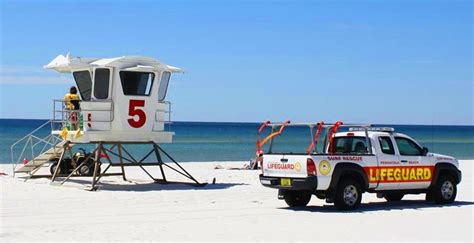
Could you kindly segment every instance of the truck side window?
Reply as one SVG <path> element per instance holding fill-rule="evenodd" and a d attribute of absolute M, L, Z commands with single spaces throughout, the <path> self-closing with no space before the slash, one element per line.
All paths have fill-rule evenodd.
<path fill-rule="evenodd" d="M 335 137 L 333 143 L 334 141 L 334 153 L 337 154 L 363 154 L 367 153 L 367 151 L 366 138 L 364 137 L 346 136 L 348 137 Z"/>
<path fill-rule="evenodd" d="M 395 138 L 400 155 L 415 156 L 421 156 L 423 153 L 422 149 L 415 143 L 412 141 L 406 138 L 400 137 L 395 137 Z"/>
<path fill-rule="evenodd" d="M 384 154 L 389 154 L 394 155 L 395 153 L 393 145 L 391 140 L 390 137 L 385 136 L 377 138 L 379 139 L 379 141 L 381 149 Z"/>

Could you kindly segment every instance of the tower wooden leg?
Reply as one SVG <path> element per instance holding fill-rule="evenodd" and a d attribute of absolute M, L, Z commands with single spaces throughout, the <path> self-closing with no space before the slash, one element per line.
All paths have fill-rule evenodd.
<path fill-rule="evenodd" d="M 71 160 L 73 167 L 73 169 L 76 169 L 77 167 L 77 161 L 76 161 L 72 152 L 72 150 L 68 145 L 68 151 L 70 158 L 71 156 Z"/>
<path fill-rule="evenodd" d="M 98 147 L 95 157 L 94 165 L 94 169 L 92 181 L 91 190 L 95 191 L 97 189 L 96 186 L 96 182 L 97 176 L 100 160 L 100 156 L 102 152 L 103 148 L 102 146 L 103 146 L 101 142 L 100 144 L 99 142 Z"/>
<path fill-rule="evenodd" d="M 52 179 L 52 182 L 54 182 L 57 176 L 62 162 L 63 162 L 65 153 L 66 153 L 66 149 L 69 149 L 69 142 L 66 142 L 63 146 L 63 150 L 61 154 L 56 168 L 55 169 Z"/>
<path fill-rule="evenodd" d="M 154 143 L 153 142 L 153 146 L 156 157 L 158 162 L 162 177 L 163 181 L 166 182 L 166 177 L 164 172 L 163 163 L 162 159 L 156 144 Z"/>
<path fill-rule="evenodd" d="M 122 145 L 120 144 L 118 144 L 118 152 L 119 156 L 118 156 L 120 161 L 122 173 L 123 179 L 124 181 L 128 180 L 126 178 L 124 166 L 123 162 L 122 153 Z"/>

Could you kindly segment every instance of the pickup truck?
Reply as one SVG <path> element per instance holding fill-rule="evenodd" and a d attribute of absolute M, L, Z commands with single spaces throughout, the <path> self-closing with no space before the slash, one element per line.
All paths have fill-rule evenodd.
<path fill-rule="evenodd" d="M 338 210 L 352 210 L 360 207 L 363 192 L 376 193 L 379 198 L 384 198 L 388 201 L 400 201 L 405 194 L 417 194 L 426 193 L 426 200 L 439 204 L 451 203 L 456 199 L 457 185 L 462 180 L 457 159 L 449 156 L 431 153 L 412 138 L 404 134 L 395 132 L 394 128 L 374 127 L 370 125 L 345 125 L 341 122 L 330 124 L 325 124 L 321 122 L 313 124 L 291 124 L 287 122 L 283 124 L 271 124 L 267 122 L 259 129 L 260 133 L 266 125 L 271 126 L 273 133 L 261 142 L 257 136 L 257 158 L 261 168 L 260 181 L 263 186 L 278 189 L 278 199 L 284 199 L 289 207 L 302 207 L 308 204 L 313 194 L 329 203 L 333 203 Z M 286 126 L 309 126 L 310 144 L 305 153 L 289 152 L 273 152 L 272 147 Z M 263 142 L 270 141 L 268 151 L 262 152 Z M 319 138 L 324 141 L 318 145 Z"/>

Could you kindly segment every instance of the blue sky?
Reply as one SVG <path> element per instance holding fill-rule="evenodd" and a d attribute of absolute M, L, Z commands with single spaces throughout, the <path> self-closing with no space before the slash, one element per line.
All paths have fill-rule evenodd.
<path fill-rule="evenodd" d="M 94 57 L 110 57 L 126 55 L 147 55 L 187 70 L 186 74 L 173 76 L 167 97 L 174 105 L 173 119 L 184 121 L 280 121 L 288 119 L 295 121 L 335 121 L 404 124 L 473 124 L 473 58 L 472 39 L 473 5 L 470 1 L 375 1 L 122 1 L 1 1 L 1 23 L 0 118 L 50 118 L 53 98 L 61 98 L 72 83 L 72 77 L 41 69 L 56 56 L 70 52 L 73 56 Z"/>

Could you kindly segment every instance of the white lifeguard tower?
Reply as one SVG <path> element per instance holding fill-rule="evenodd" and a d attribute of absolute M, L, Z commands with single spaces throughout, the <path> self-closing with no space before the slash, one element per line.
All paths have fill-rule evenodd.
<path fill-rule="evenodd" d="M 94 190 L 99 179 L 106 174 L 109 167 L 116 165 L 122 167 L 122 175 L 126 180 L 124 166 L 136 165 L 140 167 L 155 181 L 161 183 L 169 183 L 166 179 L 163 167 L 168 167 L 193 181 L 193 184 L 202 185 L 196 180 L 167 153 L 157 144 L 172 143 L 174 132 L 165 129 L 165 124 L 170 122 L 171 103 L 165 100 L 171 75 L 183 71 L 179 68 L 167 65 L 157 60 L 148 57 L 134 56 L 127 56 L 112 58 L 72 58 L 68 55 L 60 55 L 44 67 L 63 73 L 71 73 L 76 84 L 80 98 L 80 110 L 70 110 L 66 109 L 64 100 L 53 100 L 53 119 L 48 122 L 51 126 L 51 133 L 48 137 L 40 139 L 33 134 L 36 130 L 19 141 L 29 141 L 32 146 L 36 144 L 34 140 L 39 139 L 47 144 L 36 155 L 32 152 L 31 159 L 21 164 L 21 159 L 24 155 L 25 148 L 20 156 L 13 162 L 19 166 L 14 166 L 14 173 L 27 173 L 31 176 L 54 157 L 59 161 L 51 181 L 58 177 L 58 169 L 67 154 L 72 158 L 72 146 L 76 144 L 95 144 L 95 151 L 88 156 L 95 156 L 94 170 L 91 188 Z M 144 158 L 137 160 L 125 149 L 124 144 L 151 144 L 151 150 Z M 146 165 L 156 165 L 160 167 L 162 178 L 157 180 L 142 166 Z M 66 178 L 63 183 L 72 176 L 76 176 L 80 165 L 72 159 L 75 168 Z M 167 157 L 180 168 L 174 168 L 162 161 L 162 155 Z M 100 159 L 109 161 L 109 165 L 101 174 L 100 169 Z M 152 153 L 156 158 L 156 163 L 143 163 Z M 110 155 L 117 156 L 119 163 L 111 162 Z M 15 143 L 12 147 L 12 160 L 15 160 L 13 154 Z M 31 151 L 39 150 L 32 148 Z"/>

